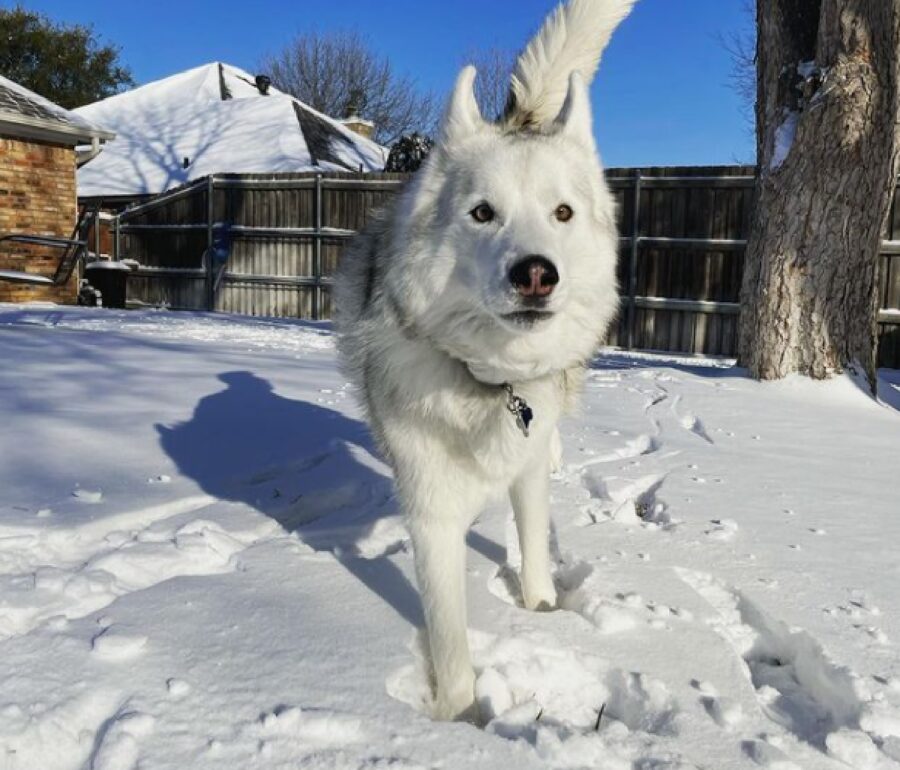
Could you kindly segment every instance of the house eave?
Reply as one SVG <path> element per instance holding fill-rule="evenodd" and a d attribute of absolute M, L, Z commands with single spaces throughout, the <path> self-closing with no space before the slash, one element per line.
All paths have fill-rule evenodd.
<path fill-rule="evenodd" d="M 45 141 L 73 146 L 86 143 L 91 144 L 97 141 L 108 141 L 115 138 L 115 133 L 103 129 L 53 123 L 41 119 L 23 115 L 13 115 L 0 113 L 0 134 L 17 138 Z"/>

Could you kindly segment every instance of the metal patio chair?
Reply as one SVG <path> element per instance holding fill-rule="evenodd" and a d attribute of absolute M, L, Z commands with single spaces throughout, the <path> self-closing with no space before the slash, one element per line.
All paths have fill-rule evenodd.
<path fill-rule="evenodd" d="M 0 281 L 37 285 L 54 286 L 64 285 L 69 279 L 79 262 L 84 259 L 88 251 L 87 237 L 91 224 L 97 217 L 99 206 L 94 205 L 83 208 L 70 238 L 38 235 L 14 234 L 0 236 L 0 250 L 8 243 L 47 247 L 63 250 L 53 276 L 48 276 L 21 271 L 0 270 Z"/>

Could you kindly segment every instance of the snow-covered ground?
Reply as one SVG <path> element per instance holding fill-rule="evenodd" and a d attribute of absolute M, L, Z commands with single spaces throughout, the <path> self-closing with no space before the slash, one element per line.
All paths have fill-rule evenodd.
<path fill-rule="evenodd" d="M 406 533 L 396 513 L 388 470 L 376 455 L 347 386 L 338 373 L 327 326 L 208 315 L 1 306 L 0 316 L 0 768 L 7 770 L 247 769 L 594 768 L 613 770 L 900 769 L 900 375 L 886 371 L 880 405 L 847 380 L 758 384 L 730 367 L 608 353 L 590 373 L 582 413 L 564 423 L 565 467 L 552 484 L 561 611 L 535 615 L 518 607 L 515 548 L 505 502 L 484 513 L 469 538 L 470 629 L 485 727 L 432 722 L 417 628 L 421 620 Z"/>

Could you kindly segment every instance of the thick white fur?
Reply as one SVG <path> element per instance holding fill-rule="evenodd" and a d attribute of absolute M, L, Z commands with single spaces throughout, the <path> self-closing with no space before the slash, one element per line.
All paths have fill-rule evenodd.
<path fill-rule="evenodd" d="M 591 81 L 614 30 L 629 13 L 636 0 L 571 0 L 559 6 L 545 21 L 543 27 L 518 58 L 512 77 L 511 94 L 514 99 L 515 113 L 510 117 L 540 124 L 553 119 L 559 111 L 566 95 L 566 81 L 572 72 L 579 72 L 586 83 Z"/>
<path fill-rule="evenodd" d="M 508 123 L 490 124 L 481 119 L 472 91 L 474 69 L 466 68 L 459 76 L 435 151 L 410 183 L 353 244 L 343 258 L 334 286 L 340 349 L 346 371 L 360 389 L 372 428 L 394 469 L 397 489 L 412 537 L 434 679 L 436 718 L 473 716 L 473 672 L 467 642 L 465 596 L 465 532 L 488 501 L 507 492 L 513 505 L 522 553 L 521 585 L 525 605 L 532 610 L 557 604 L 549 553 L 549 472 L 560 456 L 556 422 L 578 393 L 583 371 L 617 310 L 615 210 L 594 145 L 588 87 L 580 73 L 557 69 L 541 81 L 551 94 L 563 80 L 566 96 L 559 113 L 525 131 L 511 131 Z M 503 317 L 521 308 L 521 298 L 508 279 L 511 264 L 529 255 L 542 255 L 556 264 L 561 280 L 549 300 L 552 318 L 528 327 Z M 530 437 L 524 437 L 506 407 L 506 394 L 498 383 L 510 383 L 535 411 Z M 582 16 L 589 6 L 606 19 L 621 18 L 622 0 L 571 1 Z M 496 219 L 483 225 L 469 213 L 485 200 L 495 209 Z M 566 48 L 552 36 L 558 24 L 542 31 L 546 50 Z M 559 222 L 553 213 L 564 202 L 576 212 L 569 222 Z M 590 53 L 566 55 L 574 62 L 595 56 L 593 40 Z"/>

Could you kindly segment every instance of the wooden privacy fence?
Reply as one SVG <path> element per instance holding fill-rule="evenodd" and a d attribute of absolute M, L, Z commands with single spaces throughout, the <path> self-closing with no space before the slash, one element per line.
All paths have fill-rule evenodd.
<path fill-rule="evenodd" d="M 141 266 L 129 277 L 129 304 L 226 311 L 251 315 L 324 319 L 331 317 L 330 283 L 342 246 L 407 178 L 402 175 L 308 174 L 210 176 L 122 212 L 111 222 L 115 257 L 135 259 Z M 753 166 L 611 169 L 606 176 L 619 205 L 620 253 L 618 276 L 622 294 L 622 310 L 609 342 L 630 349 L 724 356 L 735 356 L 743 257 L 752 217 L 754 193 Z M 881 365 L 900 367 L 900 203 L 896 194 L 880 264 L 879 340 Z"/>
<path fill-rule="evenodd" d="M 226 175 L 209 177 L 121 212 L 113 222 L 114 256 L 136 260 L 140 265 L 129 277 L 128 294 L 129 304 L 163 306 L 175 309 L 206 309 L 254 315 L 319 319 L 331 317 L 329 285 L 342 246 L 367 221 L 368 215 L 393 193 L 405 177 L 394 174 L 365 175 L 303 173 L 271 175 Z"/>
<path fill-rule="evenodd" d="M 620 242 L 620 254 L 618 276 L 623 298 L 622 313 L 609 343 L 625 348 L 731 356 L 736 350 L 738 305 L 745 247 L 752 211 L 754 180 L 752 167 L 614 169 L 607 172 L 608 182 L 618 201 Z"/>

